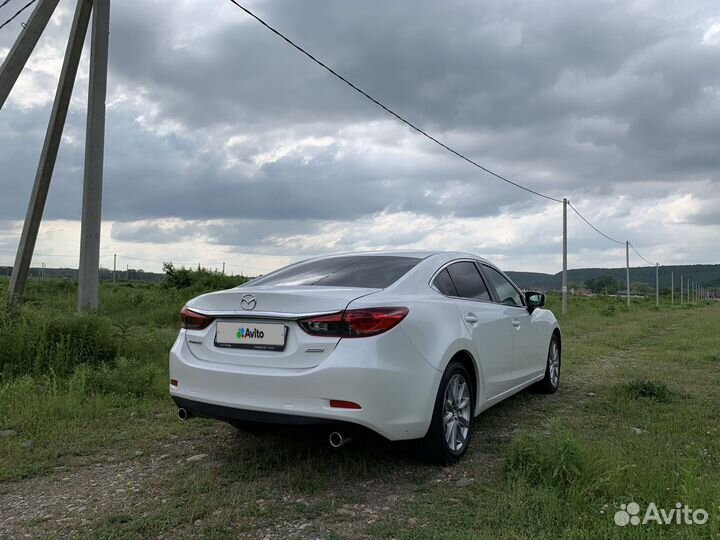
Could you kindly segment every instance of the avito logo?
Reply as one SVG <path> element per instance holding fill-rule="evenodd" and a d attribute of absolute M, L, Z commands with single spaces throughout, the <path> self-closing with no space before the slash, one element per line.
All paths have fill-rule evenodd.
<path fill-rule="evenodd" d="M 702 525 L 707 524 L 709 517 L 708 512 L 702 508 L 694 509 L 679 502 L 675 503 L 675 508 L 668 510 L 661 508 L 659 509 L 654 502 L 649 503 L 643 517 L 640 517 L 641 512 L 641 508 L 639 504 L 635 502 L 631 502 L 627 504 L 621 504 L 620 510 L 615 513 L 614 517 L 614 521 L 616 525 L 623 527 L 629 524 L 634 526 L 652 523 L 670 525 L 668 524 Z"/>
<path fill-rule="evenodd" d="M 256 328 L 251 329 L 249 328 L 241 327 L 236 334 L 237 337 L 241 339 L 250 338 L 255 338 L 260 339 L 264 338 L 264 332 Z"/>

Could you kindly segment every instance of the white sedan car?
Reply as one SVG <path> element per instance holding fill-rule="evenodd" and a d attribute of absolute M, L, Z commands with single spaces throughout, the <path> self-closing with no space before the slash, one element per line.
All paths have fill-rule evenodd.
<path fill-rule="evenodd" d="M 451 463 L 465 454 L 472 436 L 474 416 L 533 383 L 550 394 L 558 388 L 561 362 L 561 335 L 555 316 L 544 306 L 544 294 L 522 292 L 494 264 L 472 254 L 453 252 L 372 252 L 327 256 L 296 263 L 253 280 L 234 289 L 201 295 L 188 302 L 181 312 L 182 328 L 170 354 L 170 392 L 183 419 L 195 416 L 217 418 L 241 427 L 268 424 L 326 424 L 332 446 L 340 446 L 359 425 L 394 441 L 417 439 L 423 456 L 434 462 Z"/>

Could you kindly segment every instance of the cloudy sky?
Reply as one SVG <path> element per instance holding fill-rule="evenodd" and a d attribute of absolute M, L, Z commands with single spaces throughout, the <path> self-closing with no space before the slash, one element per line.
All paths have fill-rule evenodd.
<path fill-rule="evenodd" d="M 225 0 L 121 0 L 112 5 L 101 265 L 111 267 L 114 252 L 120 265 L 158 271 L 161 260 L 219 266 L 225 261 L 230 271 L 256 274 L 307 256 L 338 251 L 417 248 L 468 250 L 484 255 L 507 269 L 557 272 L 561 264 L 562 207 L 502 183 L 424 139 L 346 87 Z M 478 162 L 536 190 L 569 200 L 590 220 L 612 237 L 633 242 L 647 259 L 667 264 L 717 263 L 720 234 L 720 5 L 716 0 L 644 1 L 372 0 L 252 0 L 246 5 L 374 96 Z M 17 245 L 72 17 L 74 0 L 63 0 L 0 116 L 0 264 L 10 264 Z M 33 264 L 77 266 L 87 83 L 86 47 Z M 570 267 L 624 265 L 624 247 L 610 243 L 570 213 Z M 0 60 L 6 56 L 25 16 L 0 31 Z M 2 21 L 20 7 L 16 1 L 0 10 Z"/>

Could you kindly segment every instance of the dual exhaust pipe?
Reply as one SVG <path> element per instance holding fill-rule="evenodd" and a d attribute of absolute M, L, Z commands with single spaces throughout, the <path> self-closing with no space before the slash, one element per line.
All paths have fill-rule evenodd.
<path fill-rule="evenodd" d="M 338 449 L 349 443 L 352 439 L 351 437 L 347 437 L 346 435 L 339 431 L 333 431 L 329 433 L 328 440 L 330 447 L 334 449 Z M 186 409 L 181 406 L 178 410 L 178 418 L 183 421 L 187 420 L 193 417 L 192 413 Z"/>

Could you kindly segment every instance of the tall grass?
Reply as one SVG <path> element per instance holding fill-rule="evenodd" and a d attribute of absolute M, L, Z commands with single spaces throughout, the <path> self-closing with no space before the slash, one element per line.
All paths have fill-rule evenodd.
<path fill-rule="evenodd" d="M 4 306 L 0 311 L 0 376 L 3 380 L 24 375 L 36 375 L 52 373 L 59 375 L 69 375 L 77 365 L 83 364 L 97 366 L 113 361 L 117 354 L 117 342 L 111 322 L 108 318 L 91 314 L 76 314 L 72 313 L 55 316 L 50 312 L 27 307 L 15 310 Z"/>

